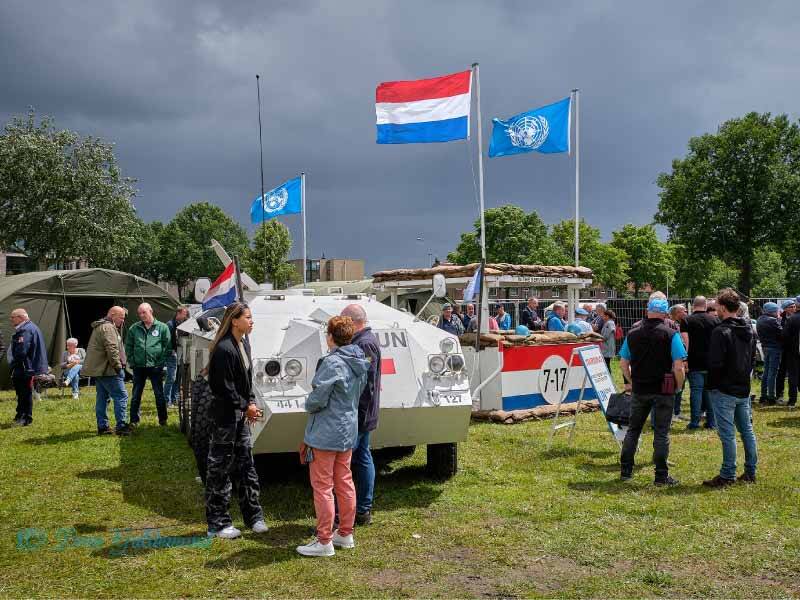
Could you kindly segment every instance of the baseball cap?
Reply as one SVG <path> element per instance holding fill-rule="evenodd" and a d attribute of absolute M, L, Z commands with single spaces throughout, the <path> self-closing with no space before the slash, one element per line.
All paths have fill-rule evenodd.
<path fill-rule="evenodd" d="M 784 310 L 792 306 L 795 306 L 796 304 L 795 300 L 791 299 L 786 299 L 788 300 L 784 300 L 781 304 L 781 309 Z"/>
<path fill-rule="evenodd" d="M 580 307 L 578 308 L 576 308 L 575 313 L 579 315 L 585 316 L 589 314 L 588 311 Z"/>
<path fill-rule="evenodd" d="M 765 313 L 771 314 L 773 313 L 777 313 L 779 309 L 778 304 L 773 302 L 768 302 L 763 305 L 763 309 Z"/>
<path fill-rule="evenodd" d="M 667 314 L 669 310 L 669 305 L 667 300 L 662 298 L 657 297 L 649 300 L 647 307 L 647 311 L 653 313 Z"/>
<path fill-rule="evenodd" d="M 444 305 L 443 303 L 441 310 L 443 311 L 448 309 L 452 309 L 454 307 L 449 303 L 445 303 Z"/>

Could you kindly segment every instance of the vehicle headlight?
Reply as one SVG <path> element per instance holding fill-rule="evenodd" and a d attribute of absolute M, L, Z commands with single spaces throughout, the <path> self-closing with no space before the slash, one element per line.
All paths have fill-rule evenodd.
<path fill-rule="evenodd" d="M 303 369 L 300 361 L 296 359 L 291 359 L 286 362 L 284 366 L 284 370 L 286 375 L 293 378 L 297 377 L 301 374 Z"/>
<path fill-rule="evenodd" d="M 452 338 L 445 338 L 440 341 L 440 349 L 443 354 L 448 354 L 454 351 L 456 347 L 456 341 Z"/>
<path fill-rule="evenodd" d="M 272 359 L 268 361 L 267 360 L 264 370 L 268 377 L 276 377 L 280 375 L 281 368 L 280 361 Z"/>
<path fill-rule="evenodd" d="M 440 355 L 433 355 L 429 357 L 428 366 L 430 371 L 435 374 L 439 374 L 443 372 L 446 366 L 444 357 Z"/>
<path fill-rule="evenodd" d="M 458 373 L 462 371 L 465 365 L 464 357 L 459 354 L 452 354 L 447 357 L 446 362 L 447 369 L 455 373 Z"/>

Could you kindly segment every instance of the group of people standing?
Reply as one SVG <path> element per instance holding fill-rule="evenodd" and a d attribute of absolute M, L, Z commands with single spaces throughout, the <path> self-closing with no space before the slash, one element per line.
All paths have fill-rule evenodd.
<path fill-rule="evenodd" d="M 154 318 L 152 307 L 147 303 L 141 303 L 137 311 L 140 320 L 132 325 L 125 336 L 123 329 L 127 312 L 122 306 L 111 306 L 105 317 L 91 323 L 92 331 L 86 349 L 79 347 L 78 338 L 68 338 L 60 362 L 63 378 L 62 383 L 71 387 L 73 398 L 78 399 L 80 378 L 92 378 L 95 384 L 97 434 L 102 435 L 111 434 L 128 435 L 141 421 L 141 399 L 147 380 L 151 382 L 156 401 L 159 424 L 167 425 L 167 406 L 176 405 L 180 383 L 180 372 L 177 368 L 177 327 L 189 317 L 188 308 L 179 306 L 172 320 L 165 324 Z M 30 319 L 24 308 L 18 308 L 12 311 L 10 318 L 14 331 L 8 358 L 13 383 L 17 397 L 17 411 L 14 423 L 25 427 L 33 422 L 33 401 L 36 377 L 49 372 L 45 340 L 41 331 Z M 125 368 L 132 372 L 133 385 L 129 419 L 127 414 L 128 396 L 125 386 Z M 107 416 L 108 404 L 113 401 L 116 429 L 111 429 Z"/>
<path fill-rule="evenodd" d="M 310 543 L 296 547 L 299 554 L 312 557 L 333 556 L 336 548 L 354 548 L 353 526 L 371 524 L 375 470 L 370 448 L 370 434 L 377 427 L 380 396 L 380 344 L 368 325 L 364 307 L 353 303 L 327 322 L 326 330 L 327 352 L 319 362 L 305 406 L 309 415 L 300 450 L 301 462 L 308 464 L 317 520 L 316 535 Z M 208 380 L 213 393 L 213 412 L 215 423 L 210 445 L 206 478 L 206 510 L 209 536 L 230 539 L 238 538 L 242 532 L 233 526 L 229 510 L 232 473 L 238 483 L 239 503 L 245 523 L 256 534 L 269 531 L 259 501 L 259 483 L 252 456 L 249 425 L 262 416 L 256 404 L 252 381 L 252 358 L 248 337 L 254 327 L 251 309 L 245 303 L 235 302 L 227 307 L 210 352 Z"/>
<path fill-rule="evenodd" d="M 620 365 L 626 382 L 625 390 L 632 393 L 630 422 L 621 451 L 621 480 L 626 481 L 632 479 L 636 449 L 645 420 L 651 415 L 654 433 L 655 484 L 661 486 L 677 485 L 678 481 L 669 475 L 668 459 L 670 427 L 678 411 L 684 380 L 689 380 L 691 415 L 688 429 L 699 429 L 702 413 L 706 416 L 705 427 L 716 430 L 721 442 L 723 458 L 719 474 L 702 483 L 709 487 L 724 487 L 738 482 L 756 483 L 757 447 L 752 425 L 750 385 L 756 347 L 755 336 L 746 306 L 734 290 L 723 289 L 712 305 L 702 296 L 693 299 L 693 313 L 687 317 L 685 307 L 677 305 L 671 309 L 663 293 L 655 291 L 648 301 L 646 318 L 632 326 L 620 351 Z M 737 478 L 736 433 L 738 429 L 745 452 L 744 472 Z"/>
<path fill-rule="evenodd" d="M 800 296 L 783 301 L 780 308 L 777 303 L 769 302 L 764 305 L 762 314 L 757 321 L 757 332 L 761 344 L 764 362 L 764 370 L 761 382 L 760 403 L 771 405 L 784 403 L 783 393 L 786 379 L 788 375 L 789 389 L 787 405 L 795 406 L 797 402 L 798 381 L 800 373 L 800 314 L 797 310 Z"/>

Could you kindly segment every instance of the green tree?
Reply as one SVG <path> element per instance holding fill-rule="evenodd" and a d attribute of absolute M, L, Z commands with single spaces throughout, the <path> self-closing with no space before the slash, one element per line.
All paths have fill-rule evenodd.
<path fill-rule="evenodd" d="M 527 214 L 522 208 L 512 205 L 497 207 L 485 211 L 487 261 L 491 263 L 505 262 L 515 264 L 571 264 L 549 236 L 547 226 L 541 219 L 536 211 Z M 455 251 L 448 255 L 448 261 L 458 264 L 467 264 L 480 261 L 480 221 L 476 219 L 473 231 L 461 234 L 461 240 Z"/>
<path fill-rule="evenodd" d="M 687 297 L 693 297 L 698 295 L 713 296 L 721 289 L 727 287 L 737 287 L 739 278 L 739 270 L 728 265 L 720 259 L 712 257 L 701 260 L 694 259 L 681 245 L 671 244 L 674 250 L 675 262 L 675 281 L 670 286 L 675 295 Z"/>
<path fill-rule="evenodd" d="M 782 257 L 779 252 L 765 248 L 758 248 L 754 254 L 752 296 L 757 297 L 782 297 L 787 295 L 787 270 Z"/>
<path fill-rule="evenodd" d="M 624 252 L 628 257 L 629 278 L 634 288 L 634 294 L 638 296 L 639 290 L 648 284 L 658 288 L 666 288 L 669 283 L 675 279 L 674 252 L 671 246 L 658 240 L 655 229 L 653 225 L 636 226 L 631 224 L 625 224 L 621 230 L 612 232 L 612 246 Z"/>
<path fill-rule="evenodd" d="M 793 219 L 784 216 L 798 214 L 800 198 L 800 129 L 783 114 L 772 119 L 770 114 L 749 113 L 745 117 L 726 121 L 715 134 L 707 134 L 690 139 L 688 156 L 673 161 L 672 172 L 659 174 L 657 182 L 661 189 L 657 222 L 667 227 L 672 241 L 680 243 L 693 258 L 701 259 L 712 255 L 741 268 L 738 287 L 744 294 L 750 294 L 753 281 L 754 254 L 758 248 L 781 244 L 791 229 L 800 229 Z"/>
<path fill-rule="evenodd" d="M 292 243 L 290 232 L 286 226 L 274 219 L 262 223 L 254 234 L 252 246 L 248 250 L 245 261 L 247 273 L 257 281 L 264 281 L 266 271 L 266 279 L 273 283 L 275 289 L 283 289 L 302 280 L 298 275 L 294 267 L 286 262 Z"/>
<path fill-rule="evenodd" d="M 248 251 L 249 245 L 246 231 L 220 208 L 207 202 L 198 202 L 186 206 L 164 227 L 159 236 L 161 269 L 165 278 L 178 286 L 181 297 L 185 294 L 187 284 L 192 280 L 202 277 L 216 278 L 222 271 L 224 266 L 211 248 L 211 240 L 216 239 L 231 256 L 235 255 L 244 258 Z"/>
<path fill-rule="evenodd" d="M 134 180 L 122 176 L 114 155 L 112 145 L 94 137 L 83 137 L 69 130 L 57 130 L 52 119 L 44 116 L 39 123 L 32 109 L 25 118 L 15 118 L 6 125 L 0 139 L 0 213 L 4 214 L 0 227 L 0 246 L 9 247 L 17 243 L 33 258 L 43 263 L 63 262 L 79 258 L 88 259 L 91 264 L 108 263 L 129 252 L 134 240 L 135 215 L 132 200 L 135 195 Z"/>
<path fill-rule="evenodd" d="M 628 282 L 628 256 L 624 251 L 609 244 L 602 243 L 599 229 L 591 226 L 581 219 L 579 227 L 580 245 L 579 261 L 581 265 L 592 269 L 595 283 L 624 292 Z M 555 243 L 565 257 L 574 257 L 574 219 L 568 219 L 553 225 L 551 235 Z"/>
<path fill-rule="evenodd" d="M 165 277 L 161 256 L 161 238 L 164 227 L 163 223 L 157 221 L 146 223 L 136 217 L 131 230 L 133 240 L 132 245 L 125 255 L 119 255 L 108 261 L 95 263 L 96 266 L 114 269 L 134 274 L 152 281 L 159 281 Z"/>

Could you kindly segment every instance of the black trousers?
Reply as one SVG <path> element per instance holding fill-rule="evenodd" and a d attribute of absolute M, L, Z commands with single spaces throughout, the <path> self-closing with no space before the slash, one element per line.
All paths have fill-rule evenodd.
<path fill-rule="evenodd" d="M 13 376 L 12 379 L 17 398 L 17 403 L 15 420 L 23 419 L 27 422 L 32 422 L 32 416 L 33 400 L 32 396 L 33 390 L 33 377 L 27 376 Z"/>
<path fill-rule="evenodd" d="M 206 512 L 209 531 L 218 531 L 232 524 L 229 508 L 232 486 L 231 477 L 237 480 L 239 504 L 245 523 L 249 527 L 264 518 L 259 499 L 260 487 L 252 456 L 250 430 L 241 412 L 237 410 L 237 419 L 229 424 L 217 424 L 213 431 L 208 458 L 206 481 Z"/>
<path fill-rule="evenodd" d="M 167 414 L 166 401 L 163 388 L 164 370 L 162 367 L 133 367 L 133 380 L 132 393 L 130 407 L 130 423 L 135 424 L 139 424 L 141 417 L 141 401 L 143 392 L 148 378 L 151 383 L 155 399 L 159 423 L 164 425 L 167 421 Z"/>
<path fill-rule="evenodd" d="M 630 423 L 622 447 L 620 459 L 621 465 L 621 475 L 626 476 L 631 475 L 634 467 L 634 458 L 643 426 L 652 409 L 654 417 L 653 461 L 655 466 L 655 481 L 665 480 L 668 476 L 669 432 L 673 413 L 674 401 L 674 395 L 648 394 L 642 394 L 632 393 Z"/>

